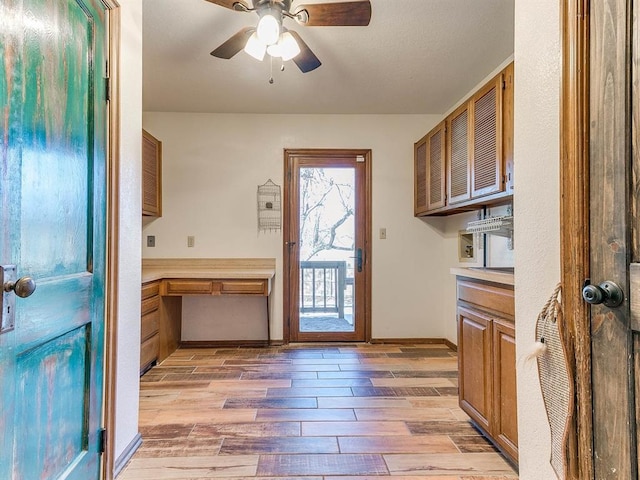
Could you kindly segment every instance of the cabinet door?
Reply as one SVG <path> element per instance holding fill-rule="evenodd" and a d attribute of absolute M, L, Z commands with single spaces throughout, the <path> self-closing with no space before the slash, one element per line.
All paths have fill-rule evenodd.
<path fill-rule="evenodd" d="M 467 102 L 460 107 L 447 118 L 447 142 L 448 146 L 447 153 L 448 203 L 453 204 L 470 199 L 471 195 L 471 179 L 470 170 L 471 162 L 470 127 L 469 103 Z"/>
<path fill-rule="evenodd" d="M 502 95 L 503 75 L 501 74 L 475 94 L 471 102 L 472 118 L 472 167 L 471 171 L 472 177 L 472 197 L 478 197 L 502 191 L 503 187 L 502 132 Z"/>
<path fill-rule="evenodd" d="M 162 145 L 160 141 L 147 132 L 143 130 L 142 145 L 142 215 L 160 217 L 161 213 L 161 169 Z"/>
<path fill-rule="evenodd" d="M 493 417 L 492 433 L 496 441 L 516 463 L 518 458 L 517 443 L 517 410 L 515 332 L 514 324 L 508 320 L 494 319 L 493 326 L 493 362 L 494 394 Z"/>
<path fill-rule="evenodd" d="M 442 122 L 428 134 L 427 151 L 427 210 L 433 210 L 445 206 L 446 194 L 446 189 L 445 176 L 446 172 L 445 163 L 445 122 Z"/>
<path fill-rule="evenodd" d="M 426 136 L 414 144 L 414 215 L 417 216 L 427 212 L 427 151 L 428 135 L 424 135 Z"/>
<path fill-rule="evenodd" d="M 159 350 L 159 337 L 158 333 L 159 329 L 160 311 L 159 281 L 153 281 L 142 285 L 141 294 L 141 328 L 140 371 L 140 375 L 144 374 L 157 361 Z"/>
<path fill-rule="evenodd" d="M 462 307 L 458 307 L 458 348 L 459 370 L 459 399 L 460 407 L 481 427 L 487 432 L 490 432 L 490 423 L 492 403 L 492 372 L 491 365 L 492 319 L 480 312 Z"/>

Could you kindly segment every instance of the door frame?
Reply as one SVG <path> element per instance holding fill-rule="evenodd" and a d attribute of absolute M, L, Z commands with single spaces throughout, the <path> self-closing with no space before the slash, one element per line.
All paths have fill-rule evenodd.
<path fill-rule="evenodd" d="M 120 143 L 120 102 L 119 79 L 121 23 L 120 5 L 114 0 L 103 0 L 108 18 L 108 38 L 105 43 L 108 47 L 108 72 L 110 93 L 107 108 L 107 133 L 106 178 L 107 184 L 106 239 L 107 259 L 105 285 L 105 325 L 103 426 L 106 430 L 106 434 L 102 464 L 102 479 L 107 480 L 114 479 L 115 455 L 116 408 L 117 380 L 118 299 L 119 287 L 118 279 L 119 247 Z"/>
<path fill-rule="evenodd" d="M 296 212 L 292 212 L 290 182 L 289 158 L 294 156 L 319 157 L 330 157 L 363 156 L 365 160 L 365 196 L 364 243 L 363 247 L 364 261 L 364 269 L 363 276 L 365 284 L 364 289 L 365 294 L 364 305 L 364 342 L 371 342 L 371 293 L 372 251 L 371 247 L 372 233 L 372 168 L 371 164 L 372 158 L 371 149 L 284 149 L 284 174 L 283 213 L 283 343 L 288 344 L 291 340 L 291 324 L 290 320 L 293 307 L 293 298 L 298 292 L 298 285 L 291 285 L 291 277 L 289 273 L 292 266 L 289 257 L 290 222 L 286 221 Z"/>
<path fill-rule="evenodd" d="M 590 67 L 590 0 L 562 0 L 561 5 L 561 38 L 562 42 L 560 168 L 561 282 L 563 289 L 564 324 L 560 325 L 569 362 L 569 374 L 574 380 L 573 411 L 566 438 L 567 479 L 590 479 L 594 476 L 591 360 L 591 338 L 588 306 L 579 296 L 584 280 L 590 276 L 590 242 L 589 227 L 590 209 L 589 186 L 590 97 L 589 93 Z"/>

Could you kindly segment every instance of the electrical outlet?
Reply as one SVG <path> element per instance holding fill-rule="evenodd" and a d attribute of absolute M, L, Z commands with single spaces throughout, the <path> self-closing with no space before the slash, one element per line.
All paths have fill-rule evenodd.
<path fill-rule="evenodd" d="M 386 228 L 380 228 L 379 231 L 379 238 L 382 239 L 386 239 L 387 237 L 387 235 Z"/>
<path fill-rule="evenodd" d="M 187 239 L 187 247 L 194 247 L 195 243 L 195 237 L 193 236 L 188 236 Z"/>
<path fill-rule="evenodd" d="M 155 236 L 153 235 L 148 235 L 147 238 L 147 247 L 155 247 Z"/>

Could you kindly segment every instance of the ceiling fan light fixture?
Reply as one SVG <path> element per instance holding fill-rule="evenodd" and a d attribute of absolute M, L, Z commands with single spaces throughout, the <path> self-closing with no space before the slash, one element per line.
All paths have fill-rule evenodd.
<path fill-rule="evenodd" d="M 246 53 L 254 58 L 259 61 L 263 60 L 268 47 L 259 39 L 255 31 L 248 39 L 244 48 L 245 53 Z"/>
<path fill-rule="evenodd" d="M 261 17 L 257 26 L 257 38 L 267 46 L 273 45 L 277 43 L 280 37 L 280 32 L 281 28 L 280 23 L 271 13 L 267 13 Z"/>

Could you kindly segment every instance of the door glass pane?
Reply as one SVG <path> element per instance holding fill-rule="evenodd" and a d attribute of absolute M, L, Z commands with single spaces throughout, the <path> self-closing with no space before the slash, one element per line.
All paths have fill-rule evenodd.
<path fill-rule="evenodd" d="M 300 244 L 300 267 L 299 332 L 355 332 L 354 310 L 355 172 L 355 168 L 300 168 L 300 224 L 299 240 Z"/>

